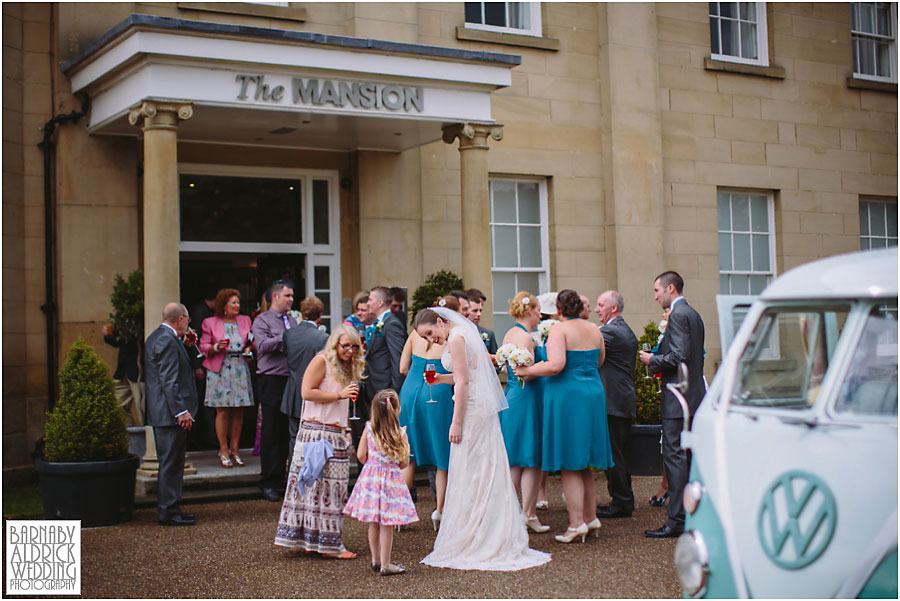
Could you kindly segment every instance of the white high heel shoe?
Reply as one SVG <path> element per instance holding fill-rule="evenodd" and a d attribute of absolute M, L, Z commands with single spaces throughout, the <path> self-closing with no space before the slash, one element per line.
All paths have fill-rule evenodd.
<path fill-rule="evenodd" d="M 525 522 L 526 526 L 532 530 L 537 533 L 542 533 L 547 532 L 550 528 L 550 526 L 541 524 L 541 523 L 537 516 L 533 516 L 535 517 L 525 518 Z"/>
<path fill-rule="evenodd" d="M 431 515 L 431 520 L 433 524 L 434 531 L 438 531 L 442 517 L 442 513 L 435 509 Z"/>
<path fill-rule="evenodd" d="M 599 519 L 595 517 L 595 519 L 588 523 L 586 525 L 588 529 L 588 533 L 592 535 L 596 538 L 599 538 L 602 525 Z"/>
<path fill-rule="evenodd" d="M 581 541 L 583 544 L 589 531 L 586 524 L 583 523 L 576 528 L 567 528 L 566 532 L 555 536 L 555 538 L 558 542 L 565 543 L 569 543 L 579 536 L 581 537 Z"/>

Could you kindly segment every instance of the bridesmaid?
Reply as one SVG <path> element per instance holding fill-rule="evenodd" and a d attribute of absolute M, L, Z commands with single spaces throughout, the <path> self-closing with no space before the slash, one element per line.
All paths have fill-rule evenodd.
<path fill-rule="evenodd" d="M 547 360 L 528 367 L 516 368 L 515 373 L 521 376 L 548 376 L 543 404 L 542 469 L 548 472 L 560 470 L 570 524 L 566 532 L 555 537 L 559 542 L 568 543 L 580 536 L 582 543 L 589 532 L 599 537 L 600 521 L 595 517 L 596 492 L 591 468 L 606 469 L 613 465 L 609 441 L 604 392 L 598 370 L 605 357 L 604 343 L 599 328 L 579 316 L 584 306 L 577 292 L 563 289 L 557 297 L 557 308 L 563 320 L 551 328 L 547 343 Z"/>
<path fill-rule="evenodd" d="M 533 381 L 533 377 L 527 377 L 525 385 L 520 385 L 513 373 L 512 368 L 507 366 L 507 380 L 505 392 L 509 408 L 499 413 L 501 429 L 509 461 L 511 477 L 515 486 L 521 493 L 523 515 L 527 526 L 536 532 L 546 532 L 550 526 L 542 525 L 536 514 L 537 498 L 541 480 L 541 430 L 542 398 L 540 381 Z M 528 350 L 534 355 L 536 349 L 531 333 L 541 318 L 537 298 L 530 293 L 520 291 L 509 301 L 508 314 L 516 320 L 515 324 L 504 336 L 502 345 L 511 344 Z"/>
<path fill-rule="evenodd" d="M 416 465 L 435 466 L 435 478 L 436 508 L 432 515 L 432 520 L 435 531 L 442 516 L 447 480 L 450 449 L 448 434 L 453 414 L 452 387 L 446 384 L 426 385 L 423 376 L 426 364 L 433 365 L 437 374 L 447 374 L 441 363 L 443 345 L 430 343 L 412 330 L 402 352 L 399 369 L 406 377 L 399 393 L 401 408 L 398 421 L 406 430 L 410 447 L 410 458 L 408 466 L 402 471 L 408 488 L 413 487 L 413 478 Z M 448 296 L 439 298 L 434 305 L 459 311 L 459 304 L 456 298 Z"/>

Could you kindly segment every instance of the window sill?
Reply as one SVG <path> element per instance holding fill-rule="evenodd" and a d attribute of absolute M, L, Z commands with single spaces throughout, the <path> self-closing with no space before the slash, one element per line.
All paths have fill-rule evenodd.
<path fill-rule="evenodd" d="M 177 2 L 178 9 L 204 12 L 221 13 L 237 15 L 261 17 L 303 22 L 307 21 L 307 9 L 296 7 L 296 3 L 291 3 L 287 6 L 280 6 L 239 2 Z"/>
<path fill-rule="evenodd" d="M 847 84 L 848 88 L 884 92 L 897 94 L 898 90 L 898 84 L 889 82 L 877 81 L 858 78 L 852 76 L 847 78 Z"/>
<path fill-rule="evenodd" d="M 705 70 L 744 74 L 779 79 L 785 79 L 785 69 L 777 66 L 767 66 L 753 65 L 723 61 L 706 57 L 704 61 Z"/>
<path fill-rule="evenodd" d="M 464 26 L 458 26 L 456 32 L 456 38 L 460 40 L 493 43 L 533 48 L 554 51 L 559 51 L 559 40 L 555 38 L 542 37 L 507 33 L 494 32 L 468 28 Z"/>

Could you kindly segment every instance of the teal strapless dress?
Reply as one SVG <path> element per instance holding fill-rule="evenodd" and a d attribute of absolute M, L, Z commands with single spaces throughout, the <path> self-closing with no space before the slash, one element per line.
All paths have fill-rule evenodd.
<path fill-rule="evenodd" d="M 401 406 L 399 421 L 401 426 L 406 426 L 411 455 L 410 460 L 419 465 L 431 465 L 442 471 L 448 471 L 450 448 L 448 434 L 453 412 L 452 389 L 450 385 L 444 384 L 429 386 L 422 380 L 426 362 L 434 364 L 436 373 L 441 374 L 450 373 L 441 366 L 441 359 L 425 359 L 413 354 L 410 367 L 399 394 Z M 431 397 L 436 403 L 428 403 L 430 387 Z"/>
<path fill-rule="evenodd" d="M 511 368 L 507 366 L 507 383 L 504 391 L 509 407 L 499 413 L 500 424 L 510 466 L 527 467 L 541 467 L 541 429 L 542 399 L 540 378 L 533 379 L 520 386 Z"/>
<path fill-rule="evenodd" d="M 547 378 L 543 404 L 542 470 L 550 472 L 560 470 L 581 470 L 590 466 L 597 469 L 607 469 L 614 465 L 609 440 L 604 391 L 597 368 L 599 349 L 583 351 L 566 351 L 566 364 L 563 370 L 554 376 Z"/>

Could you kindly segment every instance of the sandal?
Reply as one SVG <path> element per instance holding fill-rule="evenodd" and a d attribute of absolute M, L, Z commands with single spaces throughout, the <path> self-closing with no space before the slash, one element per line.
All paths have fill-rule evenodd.
<path fill-rule="evenodd" d="M 374 561 L 372 562 L 371 563 L 371 567 L 374 572 L 380 572 L 381 566 L 380 562 Z"/>
<path fill-rule="evenodd" d="M 549 505 L 548 501 L 545 499 L 546 500 L 541 500 L 537 501 L 536 505 L 536 509 L 543 510 L 544 510 L 548 509 Z"/>
<path fill-rule="evenodd" d="M 245 464 L 240 456 L 237 452 L 232 452 L 231 454 L 231 458 L 234 464 L 235 465 L 239 467 L 243 467 Z"/>
<path fill-rule="evenodd" d="M 344 551 L 338 554 L 322 553 L 323 556 L 327 558 L 343 560 L 355 559 L 357 556 L 357 554 L 348 550 L 344 550 Z"/>
<path fill-rule="evenodd" d="M 218 457 L 223 468 L 229 468 L 233 467 L 232 460 L 225 454 L 219 451 Z"/>
<path fill-rule="evenodd" d="M 380 570 L 380 576 L 387 576 L 396 575 L 404 573 L 406 569 L 404 565 L 398 564 L 393 564 L 389 566 L 382 566 Z"/>

